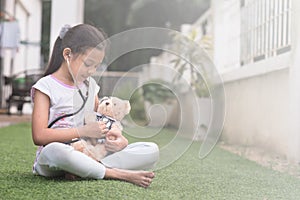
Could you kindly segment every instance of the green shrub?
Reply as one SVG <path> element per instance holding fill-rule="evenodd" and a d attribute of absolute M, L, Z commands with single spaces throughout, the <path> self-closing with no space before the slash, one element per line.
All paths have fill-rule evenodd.
<path fill-rule="evenodd" d="M 123 99 L 128 99 L 131 105 L 130 118 L 134 121 L 139 124 L 142 123 L 143 125 L 146 121 L 146 118 L 144 104 L 144 99 L 142 93 L 142 89 L 140 88 L 136 88 L 132 83 L 128 83 L 123 85 L 116 90 L 113 95 Z"/>
<path fill-rule="evenodd" d="M 144 99 L 152 104 L 158 104 L 166 102 L 175 98 L 176 97 L 172 91 L 172 89 L 174 89 L 172 85 L 169 83 L 160 79 L 155 79 L 153 80 L 152 80 L 142 86 Z"/>

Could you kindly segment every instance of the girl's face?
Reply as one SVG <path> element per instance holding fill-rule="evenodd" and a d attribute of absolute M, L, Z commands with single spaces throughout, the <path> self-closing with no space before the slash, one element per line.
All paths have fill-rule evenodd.
<path fill-rule="evenodd" d="M 74 58 L 73 63 L 72 65 L 71 63 L 73 73 L 74 73 L 75 78 L 79 84 L 85 80 L 89 77 L 95 72 L 97 68 L 102 62 L 104 58 L 105 54 L 104 50 L 99 50 L 94 48 L 92 49 L 88 49 L 84 54 L 80 54 Z"/>

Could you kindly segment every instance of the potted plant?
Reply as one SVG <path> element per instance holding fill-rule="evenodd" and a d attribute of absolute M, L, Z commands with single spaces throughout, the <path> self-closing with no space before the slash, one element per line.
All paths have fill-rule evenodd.
<path fill-rule="evenodd" d="M 183 103 L 182 110 L 189 110 L 192 112 L 183 112 L 182 114 L 184 115 L 188 113 L 187 116 L 182 116 L 183 118 L 192 117 L 191 124 L 186 125 L 189 126 L 193 126 L 193 129 L 197 128 L 199 132 L 195 139 L 202 139 L 206 133 L 210 121 L 211 107 L 211 102 L 209 90 L 211 83 L 209 79 L 209 67 L 212 63 L 210 58 L 213 50 L 211 36 L 205 35 L 199 38 L 199 30 L 192 26 L 189 33 L 184 37 L 180 33 L 173 36 L 173 47 L 176 52 L 181 52 L 176 58 L 171 61 L 176 72 L 176 74 L 173 79 L 174 84 L 178 87 L 182 86 L 182 82 L 185 82 L 185 85 L 182 90 L 182 97 L 185 98 L 186 103 Z M 191 101 L 190 98 L 194 98 L 192 97 L 197 96 L 196 101 L 198 105 L 199 110 L 195 109 L 195 105 L 188 107 Z M 190 113 L 193 113 L 191 117 L 190 114 Z M 192 92 L 195 95 L 191 95 Z"/>
<path fill-rule="evenodd" d="M 173 44 L 172 48 L 177 52 L 180 52 L 180 55 L 177 55 L 177 57 L 171 61 L 176 72 L 177 72 L 173 80 L 174 83 L 180 84 L 180 79 L 184 78 L 188 81 L 191 88 L 197 95 L 199 97 L 209 97 L 209 91 L 210 83 L 207 77 L 209 72 L 205 66 L 210 59 L 212 52 L 212 46 L 211 37 L 207 35 L 202 36 L 201 39 L 197 39 L 199 34 L 196 28 L 191 28 L 191 31 L 185 36 L 178 34 L 173 35 Z"/>
<path fill-rule="evenodd" d="M 170 124 L 170 118 L 174 109 L 174 101 L 176 101 L 176 97 L 174 93 L 173 94 L 174 89 L 172 85 L 169 83 L 160 79 L 154 79 L 149 81 L 142 86 L 144 100 L 145 102 L 145 108 L 146 112 L 148 115 L 148 126 L 154 127 L 158 127 L 169 126 Z"/>

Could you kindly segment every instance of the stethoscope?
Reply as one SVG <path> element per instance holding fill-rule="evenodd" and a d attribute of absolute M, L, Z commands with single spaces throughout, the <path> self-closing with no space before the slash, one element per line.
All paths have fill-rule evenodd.
<path fill-rule="evenodd" d="M 78 92 L 82 99 L 82 104 L 80 108 L 76 111 L 72 113 L 63 115 L 58 117 L 51 122 L 48 126 L 48 128 L 50 128 L 58 121 L 63 118 L 70 117 L 75 115 L 79 113 L 84 107 L 87 101 L 88 97 L 89 85 L 89 81 L 87 80 L 83 81 L 87 89 L 86 95 L 84 96 L 80 88 L 79 87 L 77 82 L 71 70 L 69 61 L 67 58 L 68 69 L 70 74 L 78 91 Z M 115 120 L 107 116 L 97 113 L 96 116 L 96 120 L 105 122 L 106 126 L 106 128 L 111 129 L 112 125 L 115 121 Z M 65 143 L 65 144 L 69 144 L 81 140 L 77 138 L 78 139 L 72 139 L 74 140 Z M 105 139 L 99 139 L 103 141 Z"/>
<path fill-rule="evenodd" d="M 70 73 L 74 83 L 77 89 L 79 94 L 81 97 L 83 101 L 81 107 L 76 111 L 72 113 L 66 114 L 58 117 L 51 122 L 48 126 L 48 128 L 50 128 L 58 121 L 63 118 L 70 117 L 75 115 L 79 113 L 84 107 L 87 101 L 88 97 L 89 85 L 89 81 L 87 80 L 83 81 L 87 89 L 86 96 L 84 96 L 80 88 L 79 87 L 77 82 L 74 76 L 70 66 L 69 58 L 66 59 L 69 73 Z M 70 57 L 69 55 L 68 57 Z"/>
<path fill-rule="evenodd" d="M 75 115 L 81 111 L 84 107 L 86 103 L 88 98 L 89 82 L 90 81 L 85 80 L 84 83 L 86 85 L 87 89 L 86 96 L 84 96 L 81 90 L 76 83 L 77 90 L 78 88 L 78 93 L 79 93 L 83 101 L 81 107 L 76 111 L 72 113 L 66 114 L 58 117 L 51 122 L 48 126 L 48 128 L 50 128 L 58 121 L 63 118 L 70 117 Z"/>

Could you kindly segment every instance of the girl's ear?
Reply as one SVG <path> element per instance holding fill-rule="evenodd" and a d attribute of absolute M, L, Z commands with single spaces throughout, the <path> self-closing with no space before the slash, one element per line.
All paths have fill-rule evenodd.
<path fill-rule="evenodd" d="M 68 61 L 70 59 L 71 55 L 71 49 L 69 48 L 65 48 L 63 51 L 63 56 L 66 61 Z"/>

